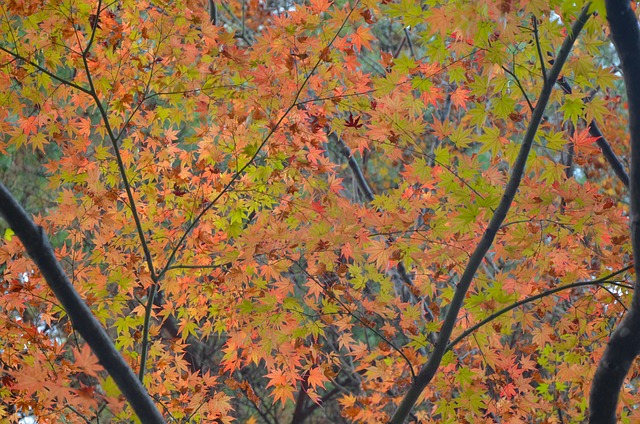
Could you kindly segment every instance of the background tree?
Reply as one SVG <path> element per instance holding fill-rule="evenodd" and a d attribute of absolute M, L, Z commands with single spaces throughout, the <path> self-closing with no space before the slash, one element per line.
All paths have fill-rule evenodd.
<path fill-rule="evenodd" d="M 608 337 L 626 311 L 632 289 L 626 273 L 633 264 L 629 230 L 626 162 L 629 154 L 618 60 L 606 36 L 605 10 L 574 1 L 337 1 L 178 1 L 174 2 L 14 1 L 0 6 L 0 148 L 6 156 L 47 177 L 46 196 L 26 196 L 40 180 L 2 174 L 48 235 L 68 276 L 169 422 L 403 422 L 585 421 L 591 379 Z M 99 369 L 17 238 L 7 231 L 0 249 L 3 277 L 0 306 L 1 413 L 16 422 L 27 415 L 66 422 L 126 422 L 134 416 L 111 378 Z M 637 367 L 632 363 L 616 414 L 623 423 L 636 421 Z"/>

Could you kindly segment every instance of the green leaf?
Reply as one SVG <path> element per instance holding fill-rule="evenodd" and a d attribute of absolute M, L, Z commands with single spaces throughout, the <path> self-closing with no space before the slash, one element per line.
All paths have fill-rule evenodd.
<path fill-rule="evenodd" d="M 572 122 L 574 126 L 577 125 L 578 120 L 582 117 L 583 111 L 585 106 L 580 94 L 578 93 L 574 93 L 566 96 L 563 104 L 559 109 L 564 112 L 564 120 Z"/>
<path fill-rule="evenodd" d="M 607 15 L 607 13 L 605 5 L 605 0 L 592 0 L 590 4 L 589 11 L 589 13 L 596 13 L 606 19 Z"/>

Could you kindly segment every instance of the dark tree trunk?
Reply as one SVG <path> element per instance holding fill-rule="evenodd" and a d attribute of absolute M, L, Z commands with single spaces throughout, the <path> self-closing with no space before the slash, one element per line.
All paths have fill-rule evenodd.
<path fill-rule="evenodd" d="M 619 56 L 628 99 L 629 122 L 631 147 L 630 174 L 630 215 L 634 265 L 636 273 L 636 287 L 640 273 L 640 102 L 640 31 L 637 18 L 628 0 L 606 0 L 607 17 L 611 31 L 611 36 Z M 604 424 L 616 422 L 616 408 L 620 391 L 625 378 L 635 358 L 640 352 L 640 290 L 635 290 L 629 311 L 612 335 L 598 366 L 593 381 L 590 397 L 590 423 Z"/>

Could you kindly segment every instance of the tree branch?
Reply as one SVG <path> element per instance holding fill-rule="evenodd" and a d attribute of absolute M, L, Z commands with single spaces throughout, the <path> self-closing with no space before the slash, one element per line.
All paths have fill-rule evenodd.
<path fill-rule="evenodd" d="M 619 56 L 628 100 L 629 126 L 631 147 L 630 170 L 630 207 L 631 237 L 636 278 L 636 288 L 640 282 L 640 101 L 640 30 L 636 16 L 628 0 L 606 0 L 607 20 L 609 21 L 611 36 Z M 626 376 L 634 360 L 640 352 L 640 291 L 635 289 L 629 310 L 612 335 L 597 368 L 592 384 L 590 396 L 590 423 L 607 424 L 616 422 L 616 410 L 619 394 Z"/>
<path fill-rule="evenodd" d="M 43 73 L 62 84 L 72 87 L 86 94 L 91 94 L 90 90 L 79 85 L 69 80 L 67 80 L 59 76 L 45 68 L 23 56 L 15 52 L 0 46 L 0 50 L 8 54 L 16 59 L 34 67 Z"/>
<path fill-rule="evenodd" d="M 609 163 L 617 177 L 618 177 L 628 189 L 629 185 L 629 177 L 624 166 L 611 147 L 600 130 L 594 119 L 588 125 L 589 133 L 591 136 L 596 138 L 596 143 L 600 148 L 605 158 Z M 557 83 L 567 95 L 572 93 L 571 87 L 564 77 L 557 81 Z"/>
<path fill-rule="evenodd" d="M 532 16 L 532 23 L 535 42 L 541 69 L 542 74 L 544 82 L 548 82 L 544 56 L 543 56 L 542 52 L 539 38 L 539 34 L 536 16 Z"/>
<path fill-rule="evenodd" d="M 411 411 L 424 389 L 431 381 L 438 370 L 450 338 L 460 310 L 475 274 L 485 255 L 489 250 L 518 190 L 533 141 L 556 80 L 569 54 L 577 36 L 584 26 L 590 15 L 587 4 L 583 9 L 572 27 L 571 32 L 564 41 L 560 49 L 555 62 L 548 75 L 548 79 L 544 84 L 536 106 L 532 114 L 531 121 L 524 136 L 518 156 L 515 162 L 503 196 L 488 225 L 481 240 L 473 252 L 457 286 L 439 334 L 438 340 L 428 361 L 423 367 L 405 395 L 390 422 L 392 424 L 402 424 Z"/>
<path fill-rule="evenodd" d="M 447 345 L 446 351 L 452 350 L 454 346 L 480 328 L 504 314 L 518 307 L 543 298 L 558 292 L 574 288 L 595 285 L 612 284 L 620 287 L 633 288 L 619 283 L 608 281 L 611 278 L 632 268 L 634 265 L 630 265 L 599 279 L 591 281 L 582 281 L 560 286 L 523 299 L 495 312 L 486 318 L 474 325 L 470 327 Z"/>
<path fill-rule="evenodd" d="M 20 239 L 34 262 L 57 298 L 61 303 L 73 323 L 73 327 L 86 341 L 99 360 L 100 363 L 114 380 L 142 422 L 146 424 L 165 423 L 164 419 L 151 398 L 126 362 L 115 347 L 104 329 L 81 298 L 66 275 L 61 265 L 55 256 L 54 251 L 42 227 L 37 226 L 4 185 L 0 182 L 0 212 L 14 232 Z"/>

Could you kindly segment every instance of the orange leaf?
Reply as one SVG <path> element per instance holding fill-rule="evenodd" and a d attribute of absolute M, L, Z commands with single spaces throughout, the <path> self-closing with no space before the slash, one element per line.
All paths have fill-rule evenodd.
<path fill-rule="evenodd" d="M 76 365 L 81 368 L 84 373 L 97 378 L 99 372 L 103 371 L 103 369 L 99 362 L 97 358 L 92 352 L 89 346 L 86 344 L 79 349 L 74 348 L 73 351 Z"/>

